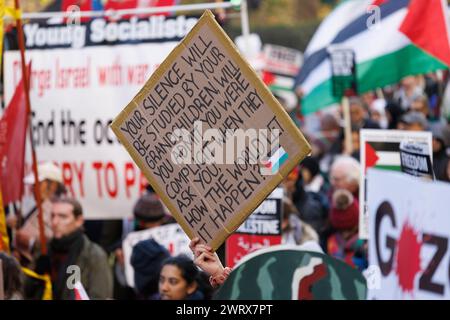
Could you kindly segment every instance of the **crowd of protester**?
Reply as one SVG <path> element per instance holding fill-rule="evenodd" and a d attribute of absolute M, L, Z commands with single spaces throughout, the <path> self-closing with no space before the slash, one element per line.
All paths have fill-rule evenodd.
<path fill-rule="evenodd" d="M 37 224 L 37 208 L 24 215 L 29 224 L 18 221 L 12 213 L 7 218 L 11 239 L 11 254 L 1 253 L 6 299 L 41 299 L 50 295 L 48 283 L 51 282 L 51 295 L 53 299 L 75 299 L 75 293 L 67 285 L 72 275 L 66 271 L 71 264 L 79 267 L 81 283 L 91 299 L 211 299 L 218 286 L 225 281 L 231 269 L 223 266 L 224 257 L 194 239 L 191 243 L 194 261 L 185 255 L 171 256 L 167 249 L 152 239 L 139 242 L 133 249 L 130 262 L 134 269 L 134 287 L 130 287 L 126 282 L 122 242 L 130 232 L 149 229 L 176 222 L 172 217 L 150 186 L 136 202 L 133 211 L 133 219 L 96 222 L 83 220 L 83 209 L 78 201 L 68 196 L 64 187 L 61 170 L 50 162 L 39 166 L 40 189 L 46 225 L 47 253 L 42 254 L 40 237 L 31 226 Z M 412 76 L 404 78 L 398 85 L 350 99 L 350 110 L 352 141 L 352 149 L 348 150 L 344 142 L 343 116 L 340 107 L 314 115 L 319 119 L 320 129 L 313 132 L 303 131 L 312 146 L 312 155 L 299 164 L 282 182 L 285 194 L 282 204 L 282 241 L 286 244 L 300 245 L 310 241 L 318 243 L 325 254 L 333 256 L 362 271 L 368 267 L 367 242 L 358 238 L 360 172 L 359 135 L 361 129 L 395 129 L 433 132 L 433 167 L 436 180 L 450 182 L 450 120 L 441 116 L 442 102 L 442 91 L 446 84 L 443 78 L 433 74 L 425 76 Z M 35 184 L 34 177 L 25 177 L 25 184 Z"/>

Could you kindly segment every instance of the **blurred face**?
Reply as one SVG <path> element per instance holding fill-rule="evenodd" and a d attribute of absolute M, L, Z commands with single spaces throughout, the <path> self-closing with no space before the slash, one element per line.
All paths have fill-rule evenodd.
<path fill-rule="evenodd" d="M 182 300 L 195 291 L 197 286 L 195 282 L 189 285 L 186 280 L 182 277 L 182 273 L 180 269 L 176 266 L 172 265 L 165 265 L 162 269 L 160 274 L 159 285 L 159 291 L 162 300 Z"/>
<path fill-rule="evenodd" d="M 364 103 L 368 106 L 370 106 L 373 101 L 374 101 L 375 97 L 374 93 L 370 92 L 363 94 L 361 97 Z"/>
<path fill-rule="evenodd" d="M 57 188 L 57 184 L 55 181 L 47 180 L 49 179 L 42 181 L 39 183 L 39 187 L 42 201 L 43 200 L 46 200 L 51 198 L 54 194 Z"/>
<path fill-rule="evenodd" d="M 358 104 L 351 104 L 350 107 L 350 111 L 351 123 L 353 124 L 357 124 L 361 123 L 364 119 L 365 114 L 364 109 L 363 107 Z"/>
<path fill-rule="evenodd" d="M 65 236 L 70 234 L 79 228 L 83 225 L 83 217 L 81 216 L 75 218 L 73 211 L 73 205 L 66 203 L 53 203 L 52 207 L 51 218 L 51 225 L 54 236 L 54 238 L 59 239 Z"/>
<path fill-rule="evenodd" d="M 339 189 L 344 189 L 349 191 L 353 193 L 357 191 L 358 186 L 354 183 L 348 180 L 346 172 L 346 168 L 338 166 L 333 168 L 330 175 L 331 184 L 334 190 Z"/>
<path fill-rule="evenodd" d="M 371 119 L 376 122 L 379 123 L 380 123 L 381 119 L 381 115 L 378 111 L 374 110 L 373 110 L 371 114 Z"/>
<path fill-rule="evenodd" d="M 411 109 L 414 111 L 420 112 L 424 114 L 426 117 L 428 114 L 428 110 L 427 106 L 424 101 L 420 100 L 421 99 L 417 99 L 413 101 L 411 105 Z"/>
<path fill-rule="evenodd" d="M 416 79 L 412 76 L 408 76 L 408 77 L 403 78 L 401 82 L 402 86 L 407 89 L 415 87 L 416 83 Z"/>
<path fill-rule="evenodd" d="M 302 178 L 305 183 L 306 184 L 310 183 L 312 179 L 312 175 L 310 171 L 308 169 L 304 168 L 302 168 L 301 171 Z"/>
<path fill-rule="evenodd" d="M 443 147 L 442 142 L 438 140 L 433 138 L 432 141 L 432 146 L 433 152 L 439 152 Z"/>

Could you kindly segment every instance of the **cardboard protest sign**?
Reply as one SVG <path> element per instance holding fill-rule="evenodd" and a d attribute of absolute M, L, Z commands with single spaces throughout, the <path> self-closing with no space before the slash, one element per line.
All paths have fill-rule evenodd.
<path fill-rule="evenodd" d="M 428 170 L 432 170 L 432 136 L 431 132 L 420 132 L 396 130 L 384 130 L 362 129 L 360 132 L 360 153 L 361 169 L 359 195 L 360 212 L 359 227 L 359 237 L 363 239 L 368 239 L 369 233 L 369 209 L 367 205 L 367 176 L 367 169 L 373 167 L 385 170 L 398 171 L 402 171 L 401 148 L 402 143 L 404 151 L 412 149 L 405 149 L 407 145 L 413 144 L 415 149 L 422 145 L 422 152 L 426 154 L 430 161 L 428 165 Z M 411 173 L 413 169 L 418 169 L 415 164 L 412 164 L 411 159 L 405 159 L 403 166 L 404 170 Z M 420 167 L 425 170 L 423 166 Z"/>
<path fill-rule="evenodd" d="M 226 240 L 226 265 L 231 268 L 243 257 L 250 253 L 265 247 L 281 244 L 282 240 L 282 229 L 281 225 L 282 213 L 282 200 L 284 192 L 283 188 L 276 188 L 232 235 Z"/>
<path fill-rule="evenodd" d="M 450 252 L 449 248 L 450 232 L 450 217 L 449 213 L 450 203 L 450 184 L 442 182 L 421 179 L 398 172 L 374 169 L 368 169 L 368 196 L 370 236 L 368 255 L 369 259 L 369 264 L 373 269 L 373 282 L 368 279 L 369 289 L 369 299 L 395 300 L 450 299 L 450 285 L 449 281 L 450 267 Z"/>
<path fill-rule="evenodd" d="M 366 280 L 362 273 L 348 265 L 344 262 L 319 252 L 314 252 L 305 246 L 278 245 L 272 247 L 259 250 L 247 256 L 235 267 L 228 278 L 215 295 L 215 299 L 220 300 L 365 300 L 367 293 Z"/>
<path fill-rule="evenodd" d="M 174 223 L 153 228 L 129 233 L 122 243 L 122 247 L 124 256 L 125 271 L 126 281 L 130 287 L 134 287 L 134 269 L 131 263 L 132 250 L 137 243 L 149 239 L 153 239 L 168 250 L 171 255 L 175 256 L 179 254 L 184 254 L 193 258 L 193 255 L 189 247 L 189 239 L 179 225 Z"/>
<path fill-rule="evenodd" d="M 240 55 L 233 44 L 220 27 L 210 11 L 206 11 L 190 32 L 153 74 L 141 90 L 112 123 L 112 129 L 190 239 L 197 236 L 214 249 L 218 248 L 231 233 L 235 231 L 296 165 L 310 153 L 311 148 L 297 127 L 248 64 Z M 266 148 L 268 140 L 272 147 Z"/>

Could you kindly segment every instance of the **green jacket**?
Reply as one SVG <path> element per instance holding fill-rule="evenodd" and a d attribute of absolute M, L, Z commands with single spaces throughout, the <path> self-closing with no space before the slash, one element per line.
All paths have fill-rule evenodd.
<path fill-rule="evenodd" d="M 108 263 L 107 255 L 101 247 L 88 239 L 88 237 L 84 235 L 84 246 L 79 256 L 76 261 L 76 265 L 79 266 L 81 273 L 81 281 L 90 299 L 111 299 L 113 296 L 113 279 L 111 267 Z M 61 297 L 65 300 L 70 299 L 73 295 L 72 291 L 66 287 Z"/>
<path fill-rule="evenodd" d="M 80 280 L 90 299 L 111 299 L 113 296 L 113 280 L 112 271 L 107 259 L 107 255 L 101 247 L 88 239 L 87 235 L 83 235 L 84 240 L 84 244 L 79 256 L 76 260 L 76 264 L 79 268 L 80 272 Z M 31 278 L 27 278 L 27 285 L 28 289 L 27 298 L 36 299 L 41 299 L 43 290 L 42 281 L 39 285 L 36 280 Z M 74 296 L 73 289 L 69 289 L 68 286 L 65 286 L 61 298 L 64 300 L 72 300 Z M 74 273 L 72 271 L 69 275 L 68 282 L 72 283 L 71 278 Z"/>

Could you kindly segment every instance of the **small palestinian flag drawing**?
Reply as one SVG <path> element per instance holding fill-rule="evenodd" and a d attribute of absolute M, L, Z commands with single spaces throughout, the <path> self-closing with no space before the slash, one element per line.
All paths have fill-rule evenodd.
<path fill-rule="evenodd" d="M 281 147 L 276 151 L 275 151 L 273 155 L 269 158 L 269 160 L 264 163 L 264 166 L 269 170 L 271 174 L 273 174 L 277 173 L 280 167 L 286 162 L 288 158 L 288 153 L 283 149 L 285 148 Z"/>

